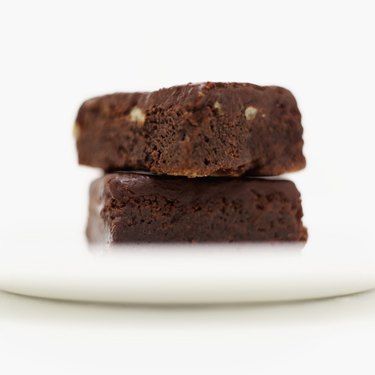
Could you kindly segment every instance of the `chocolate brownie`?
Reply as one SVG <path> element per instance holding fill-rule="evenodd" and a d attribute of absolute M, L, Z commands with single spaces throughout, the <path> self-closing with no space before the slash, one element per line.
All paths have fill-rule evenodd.
<path fill-rule="evenodd" d="M 132 173 L 117 173 L 106 175 L 92 183 L 90 190 L 90 204 L 87 236 L 90 242 L 105 242 L 110 243 L 133 242 L 206 242 L 259 241 L 303 241 L 307 239 L 307 232 L 302 223 L 302 210 L 299 192 L 291 181 L 261 179 L 244 177 L 234 178 L 215 177 L 192 179 L 181 177 L 161 176 Z"/>
<path fill-rule="evenodd" d="M 206 83 L 177 86 L 149 93 L 118 93 L 88 100 L 79 109 L 75 127 L 75 133 L 80 164 L 101 168 L 107 171 L 134 169 L 149 171 L 159 174 L 178 175 L 191 177 L 204 176 L 277 175 L 302 169 L 305 165 L 305 159 L 302 152 L 303 145 L 301 119 L 295 98 L 287 89 L 274 86 L 263 87 L 247 83 Z"/>

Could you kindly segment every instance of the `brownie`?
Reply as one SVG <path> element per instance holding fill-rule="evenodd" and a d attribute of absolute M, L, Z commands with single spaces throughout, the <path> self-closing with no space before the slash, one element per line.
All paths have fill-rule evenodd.
<path fill-rule="evenodd" d="M 184 177 L 161 176 L 126 172 L 109 174 L 93 182 L 90 188 L 90 203 L 87 236 L 90 242 L 120 243 L 125 242 L 221 242 L 244 241 L 306 241 L 307 232 L 302 223 L 302 210 L 299 191 L 291 181 L 277 179 L 273 180 L 244 177 L 234 178 L 214 177 L 191 179 Z"/>
<path fill-rule="evenodd" d="M 74 131 L 76 137 L 79 160 L 80 164 L 101 168 L 107 171 L 134 169 L 149 171 L 158 174 L 178 175 L 191 177 L 204 176 L 238 176 L 242 175 L 271 176 L 294 171 L 304 168 L 305 160 L 302 150 L 303 146 L 301 116 L 295 99 L 289 91 L 283 88 L 274 86 L 259 86 L 247 83 L 209 83 L 191 84 L 163 89 L 149 93 L 117 93 L 96 98 L 84 102 L 79 110 Z"/>

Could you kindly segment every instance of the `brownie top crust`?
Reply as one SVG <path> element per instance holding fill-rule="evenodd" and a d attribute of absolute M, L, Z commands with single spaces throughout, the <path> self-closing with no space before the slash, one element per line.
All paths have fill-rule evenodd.
<path fill-rule="evenodd" d="M 230 116 L 242 111 L 246 118 L 245 112 L 248 106 L 254 106 L 257 110 L 262 111 L 261 107 L 271 106 L 275 103 L 275 108 L 292 108 L 294 114 L 301 118 L 295 98 L 290 91 L 282 87 L 276 86 L 261 86 L 249 83 L 237 83 L 208 82 L 196 84 L 190 83 L 186 85 L 180 85 L 167 88 L 163 88 L 153 92 L 115 93 L 97 97 L 88 100 L 83 103 L 78 112 L 77 121 L 81 129 L 87 122 L 85 116 L 90 114 L 97 116 L 103 116 L 107 118 L 115 118 L 119 116 L 129 116 L 129 120 L 137 122 L 137 112 L 134 108 L 138 107 L 140 111 L 145 112 L 156 106 L 162 109 L 167 109 L 174 107 L 178 110 L 180 107 L 187 111 L 194 111 L 206 106 L 212 107 L 219 112 L 224 112 Z M 141 124 L 143 115 L 140 114 L 138 120 Z M 248 118 L 250 113 L 248 109 Z"/>
<path fill-rule="evenodd" d="M 221 197 L 225 194 L 236 197 L 242 197 L 245 201 L 251 198 L 250 192 L 256 196 L 261 194 L 266 197 L 276 193 L 275 191 L 287 201 L 292 201 L 300 198 L 300 194 L 292 181 L 279 178 L 269 179 L 262 178 L 242 177 L 238 179 L 234 179 L 229 177 L 207 177 L 199 180 L 173 176 L 161 176 L 142 173 L 126 172 L 110 173 L 101 178 L 102 188 L 106 190 L 106 194 L 117 201 L 122 201 L 134 196 L 144 196 L 161 194 L 169 199 L 177 201 L 181 204 L 186 204 L 192 201 L 200 200 L 213 199 L 216 195 Z"/>

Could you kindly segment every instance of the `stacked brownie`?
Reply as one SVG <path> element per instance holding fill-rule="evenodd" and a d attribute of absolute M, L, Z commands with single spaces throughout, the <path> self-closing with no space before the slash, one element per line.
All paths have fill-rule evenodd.
<path fill-rule="evenodd" d="M 275 176 L 304 168 L 301 116 L 294 97 L 288 90 L 274 86 L 263 87 L 246 83 L 210 83 L 177 86 L 149 93 L 118 93 L 88 100 L 79 109 L 75 127 L 75 133 L 80 164 L 102 168 L 107 174 L 92 183 L 90 190 L 90 203 L 87 235 L 90 242 L 153 242 L 170 241 L 183 242 L 278 241 L 307 240 L 307 232 L 302 223 L 302 210 L 299 192 L 292 182 L 280 179 L 266 179 L 261 176 Z"/>

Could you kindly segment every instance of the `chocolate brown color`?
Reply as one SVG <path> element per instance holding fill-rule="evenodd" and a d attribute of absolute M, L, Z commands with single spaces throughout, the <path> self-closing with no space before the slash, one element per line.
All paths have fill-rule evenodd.
<path fill-rule="evenodd" d="M 286 89 L 274 86 L 263 87 L 246 83 L 205 83 L 171 87 L 150 93 L 119 93 L 96 98 L 87 101 L 81 106 L 76 120 L 75 131 L 79 160 L 80 164 L 101 168 L 107 171 L 134 169 L 149 171 L 159 174 L 179 175 L 191 177 L 204 176 L 277 175 L 302 169 L 306 165 L 302 150 L 303 146 L 301 116 L 293 95 Z"/>
<path fill-rule="evenodd" d="M 118 173 L 107 175 L 93 182 L 90 189 L 90 204 L 87 236 L 90 242 L 119 243 L 124 242 L 221 242 L 244 241 L 306 241 L 307 232 L 302 223 L 302 210 L 299 192 L 292 182 L 284 180 L 273 180 L 246 178 L 222 178 L 218 177 L 191 179 L 180 177 L 168 177 L 131 173 Z"/>

